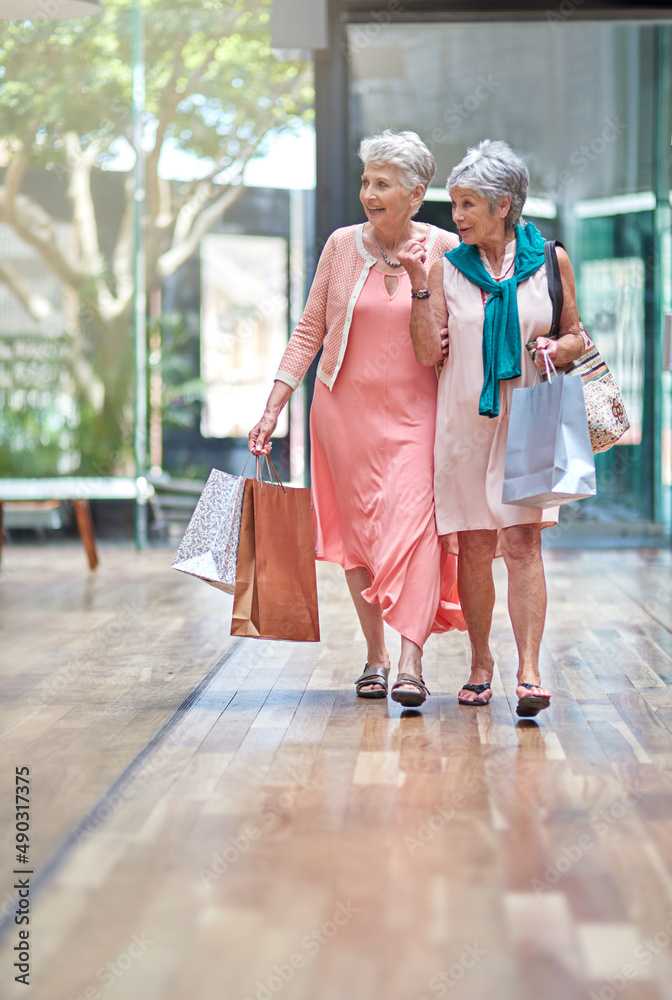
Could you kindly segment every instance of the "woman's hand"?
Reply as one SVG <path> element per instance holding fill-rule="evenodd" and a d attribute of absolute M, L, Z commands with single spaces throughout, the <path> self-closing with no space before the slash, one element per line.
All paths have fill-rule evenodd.
<path fill-rule="evenodd" d="M 254 455 L 269 455 L 272 445 L 270 438 L 276 427 L 279 415 L 291 396 L 292 390 L 286 383 L 276 380 L 266 405 L 264 414 L 259 422 L 253 427 L 248 436 L 248 449 Z"/>
<path fill-rule="evenodd" d="M 448 357 L 449 351 L 449 340 L 448 329 L 445 327 L 440 330 L 441 346 L 442 355 L 444 360 Z"/>
<path fill-rule="evenodd" d="M 254 456 L 263 455 L 268 455 L 273 447 L 270 438 L 277 424 L 277 418 L 272 418 L 265 413 L 261 420 L 253 427 L 248 436 L 248 449 Z"/>
<path fill-rule="evenodd" d="M 536 354 L 534 360 L 535 366 L 541 370 L 545 370 L 545 363 L 542 351 L 546 351 L 549 359 L 556 368 L 562 368 L 578 358 L 585 350 L 583 340 L 579 334 L 567 333 L 554 340 L 544 337 L 537 337 L 535 342 Z"/>
<path fill-rule="evenodd" d="M 397 255 L 398 259 L 410 277 L 412 286 L 414 291 L 418 291 L 427 287 L 427 277 L 426 262 L 427 258 L 426 251 L 424 244 L 418 241 L 411 240 L 404 248 L 398 251 Z"/>
<path fill-rule="evenodd" d="M 534 360 L 534 363 L 537 368 L 544 371 L 546 366 L 542 352 L 546 352 L 550 361 L 557 367 L 558 341 L 545 337 L 537 337 L 535 343 L 536 352 Z"/>

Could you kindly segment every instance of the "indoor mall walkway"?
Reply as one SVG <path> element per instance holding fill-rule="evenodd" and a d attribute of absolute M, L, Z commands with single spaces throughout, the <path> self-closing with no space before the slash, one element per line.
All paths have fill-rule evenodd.
<path fill-rule="evenodd" d="M 672 993 L 672 562 L 668 552 L 547 553 L 550 607 L 543 653 L 543 680 L 554 691 L 552 708 L 530 722 L 515 717 L 515 661 L 500 564 L 494 642 L 497 664 L 492 705 L 476 710 L 456 704 L 456 692 L 468 673 L 465 636 L 431 637 L 425 659 L 425 677 L 432 694 L 422 712 L 403 711 L 392 702 L 355 700 L 352 682 L 364 665 L 363 646 L 339 569 L 320 566 L 322 643 L 296 644 L 229 639 L 230 597 L 170 570 L 171 551 L 102 547 L 99 570 L 89 573 L 80 546 L 5 547 L 0 585 L 0 996 L 46 1000 L 428 1000 L 445 995 L 456 1000 L 670 1000 Z M 16 836 L 15 768 L 29 768 L 30 840 Z M 28 940 L 31 988 L 14 980 Z M 30 885 L 20 900 L 10 888 L 17 883 Z M 30 925 L 14 923 L 29 905 Z"/>

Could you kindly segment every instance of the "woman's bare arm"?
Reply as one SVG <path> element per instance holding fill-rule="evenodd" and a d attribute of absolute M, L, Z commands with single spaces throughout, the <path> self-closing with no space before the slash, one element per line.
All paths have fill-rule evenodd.
<path fill-rule="evenodd" d="M 560 333 L 557 340 L 541 337 L 536 338 L 536 351 L 548 351 L 548 356 L 556 367 L 562 367 L 577 359 L 585 350 L 584 343 L 579 331 L 580 324 L 576 294 L 574 273 L 569 257 L 563 248 L 557 247 L 556 250 L 563 290 L 563 307 L 560 319 Z M 544 360 L 540 353 L 536 354 L 535 363 L 538 368 L 544 369 Z"/>
<path fill-rule="evenodd" d="M 276 380 L 268 399 L 264 413 L 261 419 L 251 430 L 248 437 L 248 449 L 253 455 L 269 454 L 272 446 L 270 438 L 275 429 L 279 415 L 291 396 L 292 390 L 290 386 L 282 381 Z"/>
<path fill-rule="evenodd" d="M 444 354 L 442 350 L 441 329 L 447 327 L 447 313 L 443 289 L 443 257 L 431 267 L 428 277 L 425 266 L 424 249 L 421 243 L 412 243 L 398 255 L 410 278 L 413 291 L 429 289 L 430 297 L 421 299 L 413 298 L 411 307 L 410 332 L 416 358 L 421 365 L 432 366 L 443 360 Z"/>

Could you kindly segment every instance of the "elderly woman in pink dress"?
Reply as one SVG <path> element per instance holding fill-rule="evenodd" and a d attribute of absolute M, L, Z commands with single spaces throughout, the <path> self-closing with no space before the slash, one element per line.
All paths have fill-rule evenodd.
<path fill-rule="evenodd" d="M 366 643 L 367 661 L 355 684 L 358 697 L 386 698 L 390 660 L 384 636 L 384 621 L 401 634 L 401 655 L 391 697 L 404 706 L 417 707 L 425 701 L 428 691 L 422 678 L 421 657 L 429 633 L 465 627 L 457 596 L 455 557 L 442 551 L 435 524 L 433 493 L 433 446 L 436 418 L 437 380 L 435 371 L 416 361 L 408 329 L 413 294 L 410 281 L 397 256 L 410 241 L 428 268 L 459 242 L 452 234 L 413 220 L 436 169 L 433 156 L 415 133 L 387 131 L 363 140 L 358 153 L 363 165 L 360 200 L 368 221 L 334 231 L 323 249 L 303 316 L 289 340 L 261 421 L 249 432 L 249 450 L 256 455 L 267 453 L 279 414 L 322 347 L 311 413 L 311 470 L 316 558 L 342 565 Z"/>
<path fill-rule="evenodd" d="M 448 355 L 440 374 L 435 450 L 435 499 L 437 527 L 447 549 L 458 552 L 458 586 L 471 646 L 471 675 L 457 697 L 462 705 L 486 705 L 490 699 L 494 663 L 489 644 L 495 594 L 491 564 L 496 553 L 503 555 L 508 573 L 508 607 L 518 651 L 517 715 L 533 716 L 550 704 L 551 692 L 541 686 L 538 661 L 547 603 L 541 548 L 541 529 L 557 522 L 558 508 L 545 510 L 501 504 L 511 398 L 514 388 L 534 384 L 536 367 L 544 368 L 543 350 L 558 367 L 568 364 L 583 352 L 572 267 L 566 252 L 557 249 L 564 296 L 559 339 L 547 339 L 553 311 L 547 285 L 543 240 L 532 223 L 520 224 L 530 178 L 526 167 L 505 142 L 484 140 L 452 170 L 447 183 L 462 244 L 428 268 L 421 244 L 407 243 L 401 256 L 415 292 L 410 328 L 418 362 L 431 367 L 442 359 L 442 331 L 448 329 Z M 532 361 L 525 344 L 535 341 L 536 359 Z M 420 297 L 425 288 L 432 298 Z"/>

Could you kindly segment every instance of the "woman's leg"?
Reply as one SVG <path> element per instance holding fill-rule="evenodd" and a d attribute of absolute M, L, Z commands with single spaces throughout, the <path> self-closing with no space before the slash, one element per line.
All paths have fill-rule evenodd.
<path fill-rule="evenodd" d="M 401 651 L 398 668 L 399 672 L 404 672 L 412 675 L 420 679 L 422 668 L 422 649 L 413 641 L 402 634 L 401 639 Z"/>
<path fill-rule="evenodd" d="M 364 566 L 344 571 L 346 579 L 367 645 L 367 662 L 369 668 L 380 667 L 388 669 L 390 665 L 389 655 L 385 643 L 382 611 L 379 604 L 371 604 L 362 597 L 362 592 L 371 586 L 372 580 L 370 572 Z M 362 691 L 372 691 L 381 688 L 381 683 L 362 686 Z"/>
<path fill-rule="evenodd" d="M 478 685 L 491 682 L 494 664 L 489 642 L 495 599 L 495 591 L 492 570 L 492 564 L 496 550 L 497 532 L 493 530 L 458 531 L 458 589 L 461 605 L 468 631 L 472 654 L 471 671 L 468 683 Z M 460 695 L 461 700 L 482 703 L 491 696 L 487 691 L 480 695 L 475 692 L 462 689 Z"/>
<path fill-rule="evenodd" d="M 405 636 L 401 635 L 401 651 L 398 668 L 398 673 L 407 673 L 421 680 L 422 674 L 422 648 Z M 417 688 L 409 684 L 401 683 L 400 689 L 417 692 Z"/>
<path fill-rule="evenodd" d="M 382 612 L 379 604 L 371 604 L 362 597 L 362 591 L 371 586 L 371 573 L 362 566 L 344 572 L 367 645 L 367 660 L 369 668 L 378 667 L 390 668 L 389 655 L 385 644 Z M 420 678 L 422 650 L 415 642 L 401 635 L 401 652 L 398 670 Z M 371 684 L 362 687 L 362 691 L 374 690 L 381 685 Z M 416 690 L 408 685 L 401 685 L 410 690 Z"/>
<path fill-rule="evenodd" d="M 537 525 L 519 525 L 502 529 L 502 552 L 508 571 L 508 606 L 519 657 L 518 684 L 527 683 L 539 687 L 540 681 L 538 660 L 545 619 L 547 603 L 546 585 L 541 550 L 541 528 Z"/>

